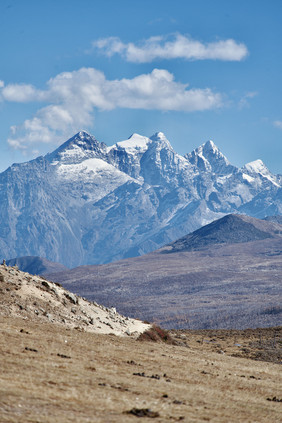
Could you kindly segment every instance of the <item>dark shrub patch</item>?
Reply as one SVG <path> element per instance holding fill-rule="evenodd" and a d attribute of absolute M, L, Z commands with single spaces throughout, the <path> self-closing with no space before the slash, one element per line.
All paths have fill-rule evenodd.
<path fill-rule="evenodd" d="M 175 342 L 167 331 L 159 327 L 160 326 L 153 325 L 150 329 L 144 332 L 139 336 L 137 340 L 141 341 L 164 342 L 169 344 L 176 345 L 176 342 Z"/>

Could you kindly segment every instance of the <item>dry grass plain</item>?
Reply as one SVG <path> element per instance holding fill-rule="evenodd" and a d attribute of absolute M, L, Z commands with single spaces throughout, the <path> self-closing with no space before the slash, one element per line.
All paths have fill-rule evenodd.
<path fill-rule="evenodd" d="M 139 421 L 136 415 L 126 413 L 134 409 L 150 409 L 152 413 L 144 417 L 142 421 L 171 422 L 179 421 L 190 422 L 250 422 L 281 422 L 282 402 L 276 401 L 282 397 L 281 365 L 276 362 L 258 361 L 231 355 L 248 344 L 249 348 L 257 348 L 253 333 L 252 338 L 232 332 L 224 336 L 219 332 L 177 332 L 172 334 L 183 345 L 169 345 L 162 343 L 142 342 L 129 338 L 122 338 L 112 335 L 93 334 L 48 323 L 37 322 L 16 317 L 0 317 L 0 421 L 15 423 L 38 422 L 42 423 L 89 422 L 125 423 Z M 276 334 L 275 348 L 281 348 L 281 327 Z"/>

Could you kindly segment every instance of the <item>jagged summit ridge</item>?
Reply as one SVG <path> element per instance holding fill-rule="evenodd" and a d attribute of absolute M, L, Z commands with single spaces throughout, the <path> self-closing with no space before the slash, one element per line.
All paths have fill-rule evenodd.
<path fill-rule="evenodd" d="M 45 159 L 53 164 L 57 164 L 57 162 L 64 163 L 77 163 L 87 159 L 91 157 L 100 157 L 104 158 L 106 151 L 106 146 L 104 143 L 100 143 L 96 138 L 85 131 L 80 131 L 64 143 L 53 152 L 46 155 Z"/>
<path fill-rule="evenodd" d="M 197 148 L 190 153 L 185 155 L 185 156 L 190 162 L 196 166 L 202 171 L 221 173 L 225 174 L 230 173 L 235 170 L 235 167 L 231 165 L 228 160 L 214 143 L 212 140 L 208 140 L 208 141 Z"/>
<path fill-rule="evenodd" d="M 173 241 L 220 217 L 232 213 L 247 214 L 261 218 L 282 214 L 282 178 L 273 174 L 260 162 L 249 164 L 240 169 L 232 165 L 211 140 L 207 142 L 185 156 L 178 154 L 161 131 L 149 137 L 134 133 L 129 139 L 115 143 L 110 148 L 85 131 L 80 131 L 53 152 L 30 162 L 15 165 L 0 174 L 0 257 L 7 259 L 22 256 L 43 256 L 54 262 L 59 262 L 69 267 L 85 264 L 97 264 L 147 253 Z"/>

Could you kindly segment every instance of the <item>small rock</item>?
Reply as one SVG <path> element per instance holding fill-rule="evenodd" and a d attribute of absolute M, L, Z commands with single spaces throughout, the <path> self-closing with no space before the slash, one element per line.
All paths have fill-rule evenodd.
<path fill-rule="evenodd" d="M 143 417 L 156 418 L 160 416 L 158 412 L 155 412 L 149 409 L 150 408 L 144 409 L 132 408 L 131 410 L 124 412 L 127 414 L 131 414 L 138 417 Z"/>
<path fill-rule="evenodd" d="M 64 354 L 57 353 L 57 356 L 63 358 L 70 359 L 71 357 Z"/>
<path fill-rule="evenodd" d="M 44 281 L 41 282 L 43 283 L 41 283 L 43 287 L 44 287 L 48 290 L 50 290 L 50 286 L 49 286 L 48 282 Z"/>
<path fill-rule="evenodd" d="M 78 304 L 78 300 L 76 296 L 73 294 L 69 292 L 70 293 L 66 293 L 66 291 L 64 294 L 67 299 L 74 304 Z"/>
<path fill-rule="evenodd" d="M 278 402 L 282 402 L 282 399 L 277 398 L 275 395 L 273 398 L 267 398 L 268 401 Z"/>
<path fill-rule="evenodd" d="M 25 346 L 25 350 L 28 351 L 34 352 L 38 352 L 38 350 L 32 348 L 26 347 Z"/>

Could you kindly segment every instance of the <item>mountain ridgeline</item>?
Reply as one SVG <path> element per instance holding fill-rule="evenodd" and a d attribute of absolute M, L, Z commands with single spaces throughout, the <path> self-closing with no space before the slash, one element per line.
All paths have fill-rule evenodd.
<path fill-rule="evenodd" d="M 187 235 L 164 247 L 158 250 L 165 253 L 170 252 L 193 251 L 201 250 L 209 248 L 211 246 L 225 244 L 237 244 L 246 242 L 250 242 L 267 239 L 281 236 L 281 243 L 282 241 L 282 225 L 278 223 L 255 219 L 248 216 L 231 214 L 202 227 L 192 233 Z M 280 216 L 276 216 L 274 218 L 276 219 Z"/>
<path fill-rule="evenodd" d="M 53 152 L 26 163 L 14 164 L 0 175 L 0 258 L 27 256 L 40 256 L 69 267 L 85 264 L 99 264 L 148 253 L 174 241 L 206 224 L 231 213 L 239 213 L 262 218 L 266 216 L 282 214 L 282 176 L 272 174 L 259 159 L 240 168 L 232 166 L 211 140 L 183 157 L 175 152 L 163 133 L 157 133 L 150 138 L 134 134 L 127 140 L 117 143 L 110 147 L 98 141 L 86 132 L 81 131 Z M 258 232 L 256 236 L 264 236 Z"/>

